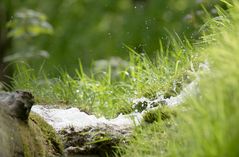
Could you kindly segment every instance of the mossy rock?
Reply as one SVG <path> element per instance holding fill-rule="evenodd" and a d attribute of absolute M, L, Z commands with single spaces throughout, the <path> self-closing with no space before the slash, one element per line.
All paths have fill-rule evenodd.
<path fill-rule="evenodd" d="M 42 120 L 42 119 L 35 115 L 31 115 L 28 121 L 23 121 L 13 117 L 9 116 L 5 111 L 1 109 L 0 112 L 0 124 L 1 122 L 0 131 L 0 157 L 32 157 L 36 156 L 43 157 L 49 157 L 62 156 L 62 149 L 59 138 L 56 135 L 53 129 Z"/>
<path fill-rule="evenodd" d="M 29 126 L 36 131 L 38 131 L 40 130 L 41 135 L 36 136 L 37 139 L 42 139 L 39 141 L 42 141 L 46 149 L 47 149 L 46 154 L 47 157 L 50 156 L 59 156 L 63 154 L 63 145 L 61 141 L 59 136 L 58 136 L 53 128 L 48 124 L 39 116 L 35 114 L 31 113 L 29 119 Z M 36 133 L 38 132 L 34 132 Z"/>
<path fill-rule="evenodd" d="M 148 123 L 152 123 L 156 121 L 159 122 L 157 121 L 161 120 L 161 114 L 160 110 L 156 109 L 156 110 L 147 111 L 144 115 L 143 117 L 144 121 Z"/>
<path fill-rule="evenodd" d="M 162 107 L 157 109 L 151 110 L 146 112 L 143 116 L 144 121 L 148 123 L 158 122 L 162 120 L 164 121 L 176 116 L 176 112 L 172 109 L 168 107 L 164 106 L 166 107 Z"/>
<path fill-rule="evenodd" d="M 79 155 L 79 156 L 83 155 L 87 156 L 94 155 L 104 157 L 116 156 L 117 145 L 118 146 L 122 144 L 128 143 L 128 139 L 130 136 L 130 131 L 126 129 L 127 130 L 116 130 L 114 127 L 110 126 L 103 125 L 101 126 L 89 127 L 85 128 L 82 130 L 76 130 L 72 127 L 66 128 L 59 132 L 62 136 L 63 142 L 64 140 L 64 147 L 65 151 L 68 156 L 75 156 Z"/>
<path fill-rule="evenodd" d="M 0 149 L 0 156 L 3 157 L 23 157 L 24 155 L 23 143 L 22 142 L 20 132 L 17 124 L 17 120 L 9 116 L 4 110 L 0 109 Z"/>

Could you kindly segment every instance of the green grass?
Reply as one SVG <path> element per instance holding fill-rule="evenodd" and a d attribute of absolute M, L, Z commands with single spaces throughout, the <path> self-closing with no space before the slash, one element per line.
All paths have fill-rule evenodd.
<path fill-rule="evenodd" d="M 174 41 L 170 44 L 175 47 L 173 51 L 166 47 L 161 46 L 156 54 L 156 59 L 151 59 L 144 54 L 138 54 L 133 50 L 126 46 L 129 50 L 129 58 L 128 65 L 126 68 L 116 71 L 109 65 L 106 71 L 95 73 L 93 72 L 86 74 L 80 63 L 78 69 L 76 69 L 75 76 L 70 76 L 67 72 L 59 71 L 59 78 L 49 78 L 49 76 L 42 71 L 36 72 L 27 65 L 23 63 L 22 64 L 18 64 L 16 73 L 13 80 L 14 88 L 17 89 L 29 90 L 34 94 L 38 103 L 76 106 L 85 111 L 99 115 L 103 115 L 109 117 L 114 117 L 126 108 L 130 108 L 132 105 L 132 98 L 136 98 L 144 96 L 151 98 L 155 97 L 157 92 L 167 93 L 167 95 L 175 95 L 179 90 L 172 92 L 173 85 L 175 81 L 182 86 L 184 82 L 192 80 L 190 73 L 193 73 L 190 68 L 193 64 L 196 68 L 200 58 L 198 57 L 194 57 L 194 50 L 187 40 L 183 41 L 179 39 Z M 117 77 L 113 77 L 114 73 L 118 73 Z"/>
<path fill-rule="evenodd" d="M 178 94 L 183 85 L 193 80 L 193 72 L 197 70 L 198 64 L 204 60 L 206 55 L 210 65 L 210 72 L 202 74 L 199 87 L 200 91 L 199 95 L 190 98 L 183 104 L 174 108 L 175 115 L 165 119 L 160 118 L 164 113 L 160 111 L 148 114 L 146 121 L 142 126 L 135 128 L 134 135 L 129 144 L 121 147 L 121 155 L 126 157 L 137 156 L 135 157 L 156 156 L 172 157 L 185 156 L 196 157 L 203 156 L 207 157 L 230 156 L 239 156 L 239 151 L 237 144 L 239 140 L 239 129 L 238 125 L 239 113 L 238 109 L 239 95 L 239 74 L 238 70 L 239 64 L 239 2 L 235 0 L 232 6 L 228 5 L 229 8 L 227 12 L 218 8 L 219 16 L 215 18 L 210 18 L 206 22 L 202 29 L 205 33 L 201 40 L 192 46 L 187 40 L 181 40 L 172 36 L 170 46 L 161 46 L 156 54 L 153 60 L 143 54 L 138 54 L 133 50 L 126 46 L 130 50 L 129 65 L 125 69 L 121 69 L 117 78 L 113 77 L 114 70 L 109 66 L 107 71 L 99 73 L 85 73 L 81 64 L 76 71 L 75 76 L 68 75 L 67 72 L 61 71 L 59 78 L 51 78 L 43 72 L 36 72 L 28 66 L 24 64 L 18 65 L 18 71 L 15 75 L 14 80 L 14 88 L 28 90 L 32 91 L 35 96 L 38 103 L 76 106 L 88 112 L 98 115 L 103 115 L 107 117 L 115 117 L 122 109 L 131 107 L 132 103 L 131 98 L 142 97 L 154 98 L 157 92 L 161 92 L 168 96 Z M 173 90 L 175 82 L 178 89 Z M 156 120 L 153 123 L 151 117 Z"/>

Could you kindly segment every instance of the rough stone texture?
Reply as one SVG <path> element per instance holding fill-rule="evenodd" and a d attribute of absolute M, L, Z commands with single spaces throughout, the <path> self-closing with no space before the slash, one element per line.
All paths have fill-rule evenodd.
<path fill-rule="evenodd" d="M 128 142 L 129 138 L 131 135 L 131 129 L 123 129 L 118 130 L 111 126 L 105 125 L 100 125 L 102 126 L 92 127 L 88 127 L 81 130 L 76 130 L 72 127 L 66 128 L 59 132 L 63 140 L 65 153 L 70 156 L 73 155 L 93 155 L 102 157 L 107 156 L 114 156 L 115 151 L 116 149 L 115 148 L 121 144 L 124 144 Z"/>
<path fill-rule="evenodd" d="M 34 103 L 34 98 L 32 94 L 28 92 L 24 91 L 18 91 L 10 93 L 4 92 L 0 93 L 0 107 L 5 110 L 8 114 L 19 119 L 23 120 L 27 120 L 32 106 Z"/>

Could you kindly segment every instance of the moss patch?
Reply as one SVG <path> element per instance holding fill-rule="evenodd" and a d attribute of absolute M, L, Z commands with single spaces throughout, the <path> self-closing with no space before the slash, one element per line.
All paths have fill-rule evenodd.
<path fill-rule="evenodd" d="M 23 144 L 22 143 L 21 136 L 18 129 L 17 124 L 17 120 L 8 115 L 4 109 L 3 111 L 1 107 L 0 109 L 0 147 L 0 156 L 3 157 L 13 157 L 17 156 L 21 157 L 24 156 Z"/>
<path fill-rule="evenodd" d="M 38 131 L 39 129 L 41 136 L 43 137 L 40 137 L 41 140 L 47 148 L 47 154 L 53 156 L 58 156 L 61 154 L 63 154 L 63 146 L 60 139 L 53 128 L 48 124 L 40 117 L 38 115 L 30 113 L 29 126 L 33 129 L 31 130 Z M 37 134 L 40 133 L 38 132 L 34 132 Z M 36 137 L 39 138 L 38 134 Z M 38 138 L 37 140 L 39 140 Z"/>
<path fill-rule="evenodd" d="M 173 109 L 166 106 L 153 110 L 147 111 L 144 115 L 143 117 L 144 121 L 148 123 L 159 122 L 161 120 L 165 120 L 169 119 L 174 116 L 176 116 L 176 112 Z"/>

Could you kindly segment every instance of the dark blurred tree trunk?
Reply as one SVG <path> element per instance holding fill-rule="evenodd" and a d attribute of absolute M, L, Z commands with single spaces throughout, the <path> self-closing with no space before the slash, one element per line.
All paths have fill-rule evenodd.
<path fill-rule="evenodd" d="M 13 12 L 12 7 L 12 1 L 10 0 L 2 0 L 4 1 L 0 2 L 0 82 L 3 82 L 9 85 L 10 81 L 10 79 L 9 79 L 12 75 L 12 70 L 9 68 L 7 68 L 7 63 L 4 63 L 3 59 L 4 57 L 10 49 L 11 47 L 11 39 L 7 37 L 8 29 L 6 28 L 6 24 L 11 18 Z"/>

